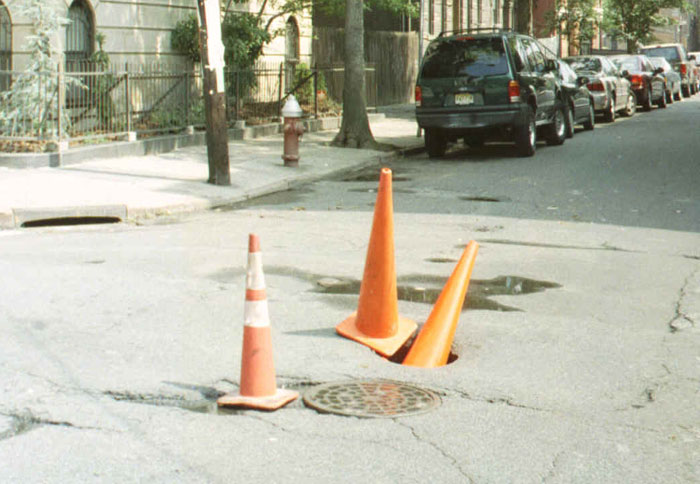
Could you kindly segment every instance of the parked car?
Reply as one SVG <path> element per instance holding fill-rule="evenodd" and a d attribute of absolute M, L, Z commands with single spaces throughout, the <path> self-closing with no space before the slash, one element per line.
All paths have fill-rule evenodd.
<path fill-rule="evenodd" d="M 652 104 L 656 104 L 662 108 L 666 108 L 666 98 L 664 85 L 665 81 L 660 68 L 655 68 L 647 56 L 643 55 L 617 55 L 609 57 L 622 73 L 630 82 L 638 102 L 646 112 L 652 109 Z"/>
<path fill-rule="evenodd" d="M 449 143 L 462 139 L 469 146 L 480 145 L 486 140 L 496 138 L 513 140 L 520 156 L 533 156 L 539 134 L 543 135 L 548 144 L 559 145 L 565 141 L 565 107 L 557 74 L 558 66 L 555 57 L 534 38 L 509 31 L 489 29 L 474 29 L 440 35 L 429 44 L 420 67 L 416 88 L 416 117 L 418 124 L 425 132 L 425 145 L 430 157 L 443 156 Z"/>
<path fill-rule="evenodd" d="M 636 99 L 633 93 L 629 82 L 609 59 L 603 56 L 591 55 L 569 57 L 564 59 L 576 72 L 580 76 L 587 77 L 589 81 L 587 86 L 594 99 L 594 106 L 596 113 L 603 114 L 605 121 L 610 122 L 614 121 L 617 112 L 621 112 L 625 115 L 632 116 L 636 110 Z"/>
<path fill-rule="evenodd" d="M 696 76 L 696 92 L 700 92 L 700 51 L 695 51 L 693 52 L 688 52 L 687 54 L 690 59 L 691 55 L 693 57 L 696 64 L 696 70 L 695 68 Z"/>
<path fill-rule="evenodd" d="M 681 44 L 671 43 L 665 44 L 642 46 L 639 50 L 640 53 L 649 57 L 664 57 L 673 67 L 678 72 L 681 77 L 682 92 L 685 97 L 689 97 L 697 92 L 697 86 L 696 61 L 695 56 L 688 56 L 684 48 Z"/>
<path fill-rule="evenodd" d="M 586 86 L 590 79 L 583 77 L 579 77 L 573 69 L 565 62 L 559 59 L 559 77 L 565 104 L 566 120 L 566 136 L 569 138 L 573 137 L 575 125 L 582 124 L 585 130 L 590 130 L 594 129 L 595 123 L 595 113 L 593 97 Z"/>
<path fill-rule="evenodd" d="M 663 69 L 662 75 L 665 77 L 665 90 L 667 103 L 671 103 L 675 100 L 681 101 L 681 79 L 679 74 L 674 71 L 672 67 L 664 57 L 650 57 L 650 60 L 655 67 Z"/>

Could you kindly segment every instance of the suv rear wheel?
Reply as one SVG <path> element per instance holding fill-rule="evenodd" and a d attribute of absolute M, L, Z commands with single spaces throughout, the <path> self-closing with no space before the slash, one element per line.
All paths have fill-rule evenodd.
<path fill-rule="evenodd" d="M 528 105 L 525 123 L 515 127 L 514 139 L 518 156 L 528 157 L 534 155 L 536 148 L 536 131 L 535 114 L 532 107 Z"/>
<path fill-rule="evenodd" d="M 595 126 L 595 113 L 594 108 L 593 101 L 591 98 L 589 101 L 589 111 L 588 116 L 586 120 L 583 124 L 584 129 L 587 130 L 593 130 Z"/>
<path fill-rule="evenodd" d="M 574 105 L 567 105 L 566 112 L 566 119 L 565 130 L 566 138 L 572 138 L 574 134 L 575 128 L 574 109 Z"/>
<path fill-rule="evenodd" d="M 546 126 L 545 137 L 548 145 L 559 145 L 563 144 L 566 138 L 566 116 L 564 111 L 564 107 L 561 101 L 557 101 L 554 108 L 552 123 Z"/>
<path fill-rule="evenodd" d="M 439 130 L 435 129 L 425 128 L 425 143 L 426 149 L 430 158 L 442 157 L 445 153 L 447 146 L 447 139 Z"/>

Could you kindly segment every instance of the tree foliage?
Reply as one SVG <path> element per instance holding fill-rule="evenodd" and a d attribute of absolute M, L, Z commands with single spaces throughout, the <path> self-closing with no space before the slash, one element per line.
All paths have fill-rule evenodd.
<path fill-rule="evenodd" d="M 226 15 L 222 24 L 222 39 L 225 49 L 225 64 L 235 69 L 248 69 L 253 66 L 262 52 L 263 45 L 271 40 L 271 35 L 261 26 L 259 18 L 255 15 L 247 13 L 237 13 L 230 15 Z M 186 55 L 194 61 L 199 63 L 201 55 L 198 32 L 198 20 L 195 14 L 177 23 L 174 29 L 171 39 L 172 47 L 177 51 Z"/>
<path fill-rule="evenodd" d="M 13 80 L 10 90 L 0 94 L 0 104 L 3 108 L 0 112 L 0 131 L 10 134 L 22 134 L 50 138 L 60 135 L 55 114 L 59 95 L 59 78 L 58 73 L 61 60 L 60 52 L 50 42 L 69 21 L 59 15 L 54 4 L 45 0 L 26 0 L 15 4 L 17 13 L 28 18 L 32 33 L 27 38 L 26 48 L 29 53 L 30 61 L 26 70 Z M 68 127 L 69 121 L 67 113 L 63 111 L 62 120 L 62 132 Z M 66 84 L 79 82 L 69 78 L 65 78 Z"/>
<path fill-rule="evenodd" d="M 548 11 L 545 17 L 545 22 L 548 28 L 567 38 L 571 49 L 579 50 L 582 41 L 586 41 L 592 39 L 595 34 L 595 29 L 599 22 L 595 10 L 595 0 L 556 0 L 554 10 Z"/>
<path fill-rule="evenodd" d="M 638 45 L 650 42 L 654 39 L 652 28 L 668 24 L 670 20 L 659 13 L 662 8 L 678 8 L 686 10 L 690 7 L 684 0 L 606 0 L 604 7 L 604 17 L 603 27 L 606 32 L 613 37 L 627 40 L 628 51 L 633 53 Z"/>

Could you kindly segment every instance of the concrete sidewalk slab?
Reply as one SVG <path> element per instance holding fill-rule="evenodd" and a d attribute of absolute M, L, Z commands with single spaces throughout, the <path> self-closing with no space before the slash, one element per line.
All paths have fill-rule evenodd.
<path fill-rule="evenodd" d="M 207 184 L 208 170 L 206 146 L 185 147 L 169 153 L 90 160 L 62 167 L 25 169 L 0 168 L 0 228 L 16 228 L 31 220 L 81 216 L 115 206 L 123 207 L 126 220 L 205 209 L 235 203 L 266 194 L 287 189 L 293 186 L 387 162 L 399 153 L 422 149 L 422 139 L 416 136 L 417 130 L 415 120 L 374 116 L 370 123 L 377 142 L 391 146 L 391 151 L 360 150 L 330 147 L 335 131 L 314 132 L 304 135 L 301 146 L 301 159 L 299 168 L 285 167 L 281 158 L 283 141 L 281 134 L 256 139 L 233 141 L 229 143 L 231 186 L 224 187 Z"/>

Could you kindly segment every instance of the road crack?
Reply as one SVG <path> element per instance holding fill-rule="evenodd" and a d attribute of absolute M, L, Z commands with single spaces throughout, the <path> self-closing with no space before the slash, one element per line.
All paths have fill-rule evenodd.
<path fill-rule="evenodd" d="M 680 287 L 679 295 L 676 301 L 674 310 L 675 314 L 668 324 L 671 333 L 675 333 L 687 329 L 697 327 L 696 322 L 693 317 L 684 311 L 685 303 L 688 296 L 688 288 L 699 271 L 698 268 L 686 277 L 681 288 Z"/>
<path fill-rule="evenodd" d="M 391 419 L 397 424 L 410 430 L 415 439 L 420 442 L 425 443 L 434 449 L 448 460 L 452 462 L 453 467 L 463 476 L 467 479 L 469 483 L 474 483 L 475 481 L 472 477 L 463 470 L 456 459 L 435 443 L 420 436 L 413 427 L 405 422 L 398 419 Z"/>

